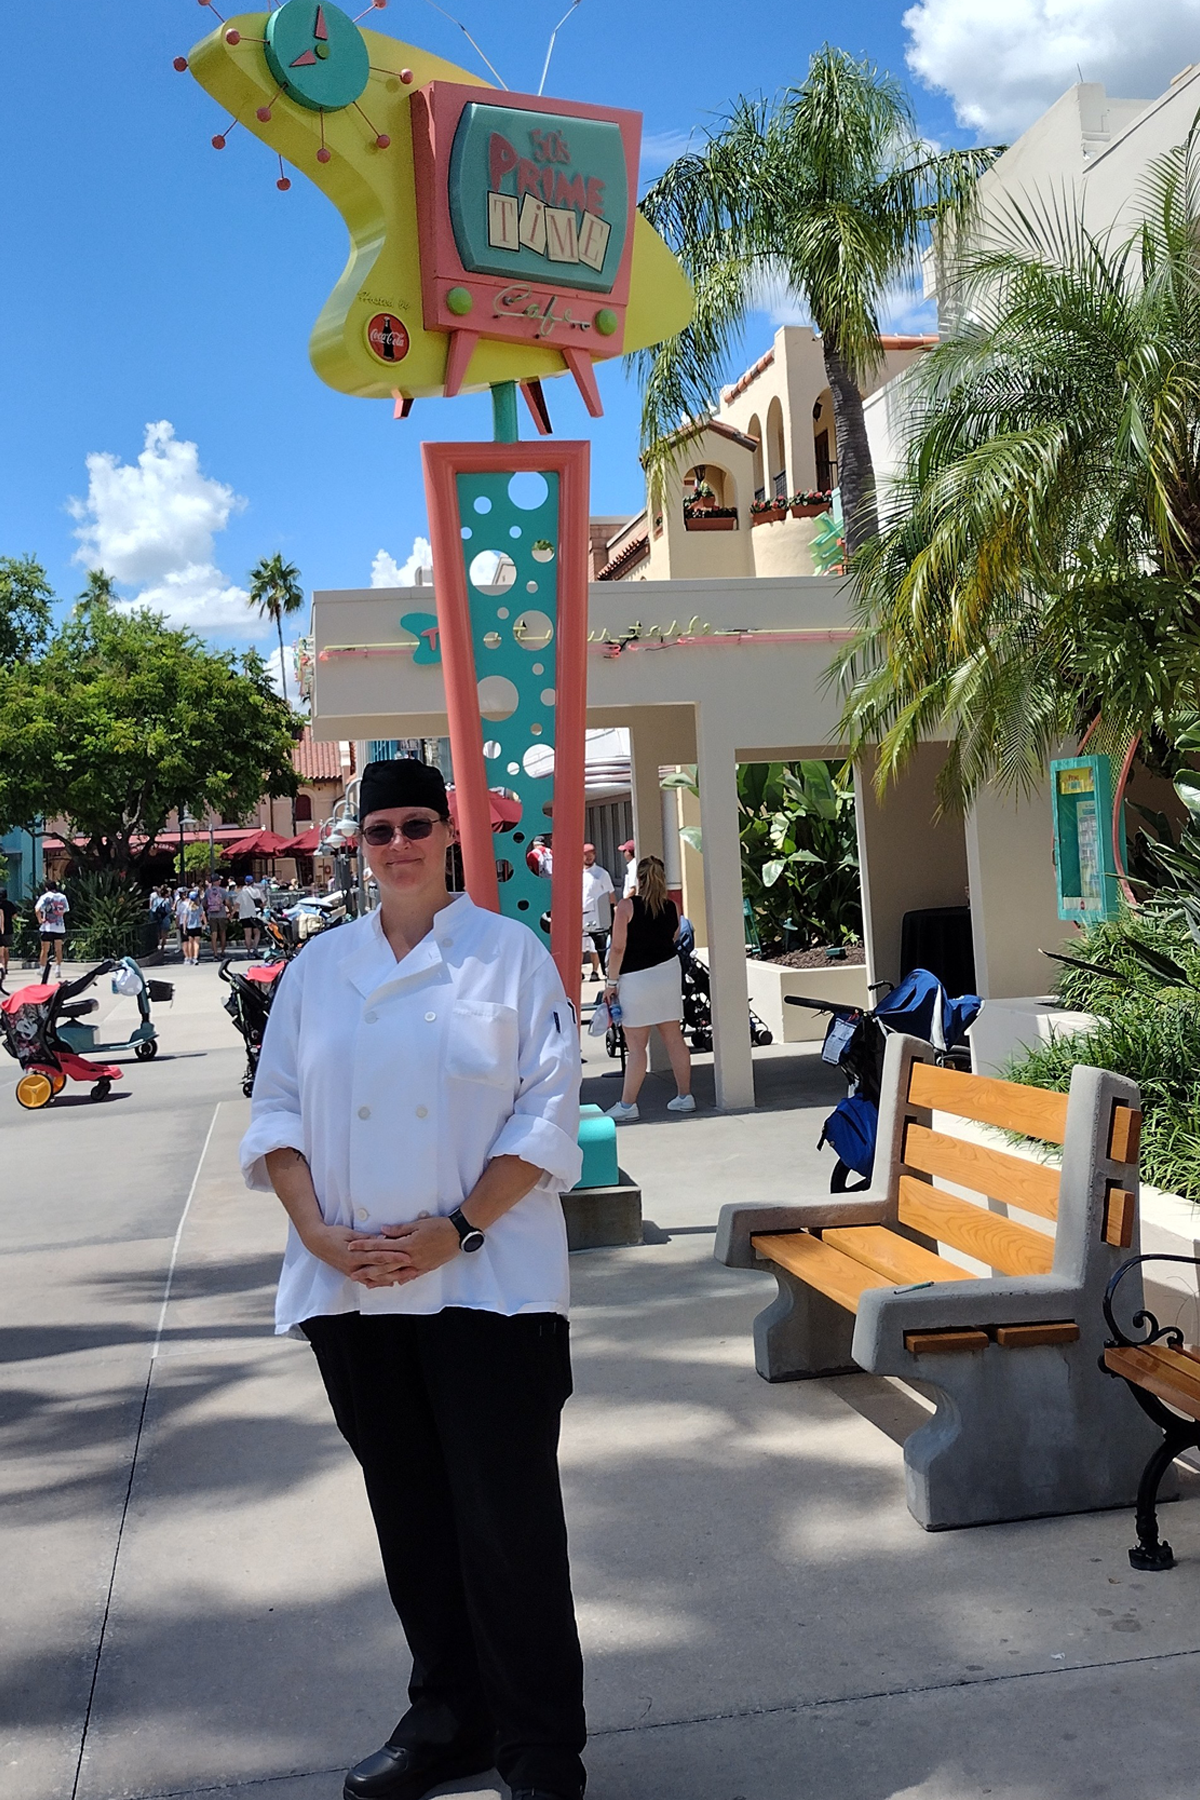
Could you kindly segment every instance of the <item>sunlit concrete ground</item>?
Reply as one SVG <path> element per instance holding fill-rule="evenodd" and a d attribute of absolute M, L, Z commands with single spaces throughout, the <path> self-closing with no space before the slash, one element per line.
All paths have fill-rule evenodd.
<path fill-rule="evenodd" d="M 712 1225 L 727 1198 L 781 1199 L 828 1180 L 814 1140 L 841 1083 L 812 1053 L 773 1051 L 757 1059 L 765 1109 L 751 1116 L 666 1115 L 671 1083 L 651 1077 L 640 1124 L 621 1129 L 621 1162 L 643 1185 L 649 1243 L 574 1258 L 576 1394 L 566 1413 L 563 1459 L 588 1672 L 593 1800 L 1095 1800 L 1194 1800 L 1200 1663 L 1200 1509 L 1194 1477 L 1164 1521 L 1181 1563 L 1170 1575 L 1132 1575 L 1126 1513 L 924 1535 L 904 1509 L 900 1440 L 921 1414 L 917 1399 L 869 1376 L 769 1387 L 753 1373 L 749 1326 L 772 1284 L 711 1261 Z M 385 1736 L 402 1707 L 407 1658 L 385 1596 L 358 1476 L 329 1420 L 307 1348 L 270 1335 L 271 1290 L 283 1231 L 273 1201 L 245 1193 L 236 1175 L 242 1053 L 209 966 L 173 973 L 178 1000 L 159 1014 L 164 1052 L 99 1105 L 78 1088 L 47 1114 L 21 1114 L 11 1093 L 16 1065 L 0 1062 L 0 1505 L 0 1793 L 28 1800 L 235 1793 L 275 1800 L 338 1800 L 341 1770 Z M 618 1086 L 596 1042 L 587 1046 L 588 1095 L 609 1102 Z M 699 1067 L 696 1091 L 711 1101 L 711 1071 Z"/>

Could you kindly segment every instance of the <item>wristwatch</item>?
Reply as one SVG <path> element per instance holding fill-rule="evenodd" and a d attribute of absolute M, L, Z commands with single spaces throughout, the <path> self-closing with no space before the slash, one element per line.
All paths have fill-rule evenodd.
<path fill-rule="evenodd" d="M 449 1216 L 450 1222 L 454 1225 L 459 1237 L 461 1251 L 468 1254 L 476 1252 L 484 1246 L 485 1234 L 479 1229 L 471 1225 L 460 1209 L 456 1208 Z"/>

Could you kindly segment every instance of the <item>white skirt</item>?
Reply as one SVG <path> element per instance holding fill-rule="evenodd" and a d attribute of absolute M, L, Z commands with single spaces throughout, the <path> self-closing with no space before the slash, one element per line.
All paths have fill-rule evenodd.
<path fill-rule="evenodd" d="M 623 1013 L 622 1023 L 627 1026 L 646 1027 L 672 1021 L 683 1021 L 681 966 L 678 957 L 673 955 L 669 960 L 649 968 L 621 974 L 618 981 L 619 1001 Z"/>

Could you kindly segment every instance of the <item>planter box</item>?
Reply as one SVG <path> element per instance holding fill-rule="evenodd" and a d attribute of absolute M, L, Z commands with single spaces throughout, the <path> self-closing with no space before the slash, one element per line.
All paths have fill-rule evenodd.
<path fill-rule="evenodd" d="M 1096 1022 L 1092 1014 L 1067 1010 L 1050 997 L 1022 997 L 985 1001 L 980 1015 L 968 1030 L 973 1073 L 1005 1077 L 1009 1060 L 1025 1049 L 1034 1049 L 1059 1037 L 1093 1029 Z"/>
<path fill-rule="evenodd" d="M 804 1042 L 824 1039 L 830 1016 L 784 1004 L 784 996 L 793 994 L 841 1006 L 867 1007 L 869 1003 L 866 965 L 831 962 L 828 966 L 815 969 L 797 969 L 747 958 L 747 976 L 750 1006 L 771 1031 L 776 1042 Z"/>
<path fill-rule="evenodd" d="M 732 531 L 737 529 L 738 521 L 736 517 L 713 516 L 707 513 L 694 513 L 685 516 L 685 528 L 689 531 Z"/>
<path fill-rule="evenodd" d="M 625 1171 L 620 1171 L 620 1182 L 608 1187 L 577 1188 L 560 1196 L 566 1224 L 569 1252 L 601 1248 L 636 1245 L 642 1243 L 642 1203 L 640 1187 L 631 1181 Z"/>
<path fill-rule="evenodd" d="M 774 522 L 782 519 L 787 516 L 787 509 L 782 506 L 751 514 L 751 525 L 755 526 Z"/>
<path fill-rule="evenodd" d="M 789 508 L 792 517 L 797 518 L 811 519 L 832 511 L 831 503 L 809 504 L 794 505 Z"/>

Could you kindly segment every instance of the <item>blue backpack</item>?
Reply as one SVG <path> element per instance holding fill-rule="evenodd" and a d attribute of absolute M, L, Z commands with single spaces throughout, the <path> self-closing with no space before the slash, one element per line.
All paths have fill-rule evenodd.
<path fill-rule="evenodd" d="M 878 1111 L 875 1105 L 857 1093 L 844 1098 L 825 1121 L 818 1149 L 828 1142 L 834 1149 L 839 1160 L 831 1179 L 831 1192 L 859 1191 L 869 1185 L 872 1173 L 878 1125 Z M 847 1176 L 851 1171 L 864 1178 L 852 1188 L 847 1188 Z"/>

